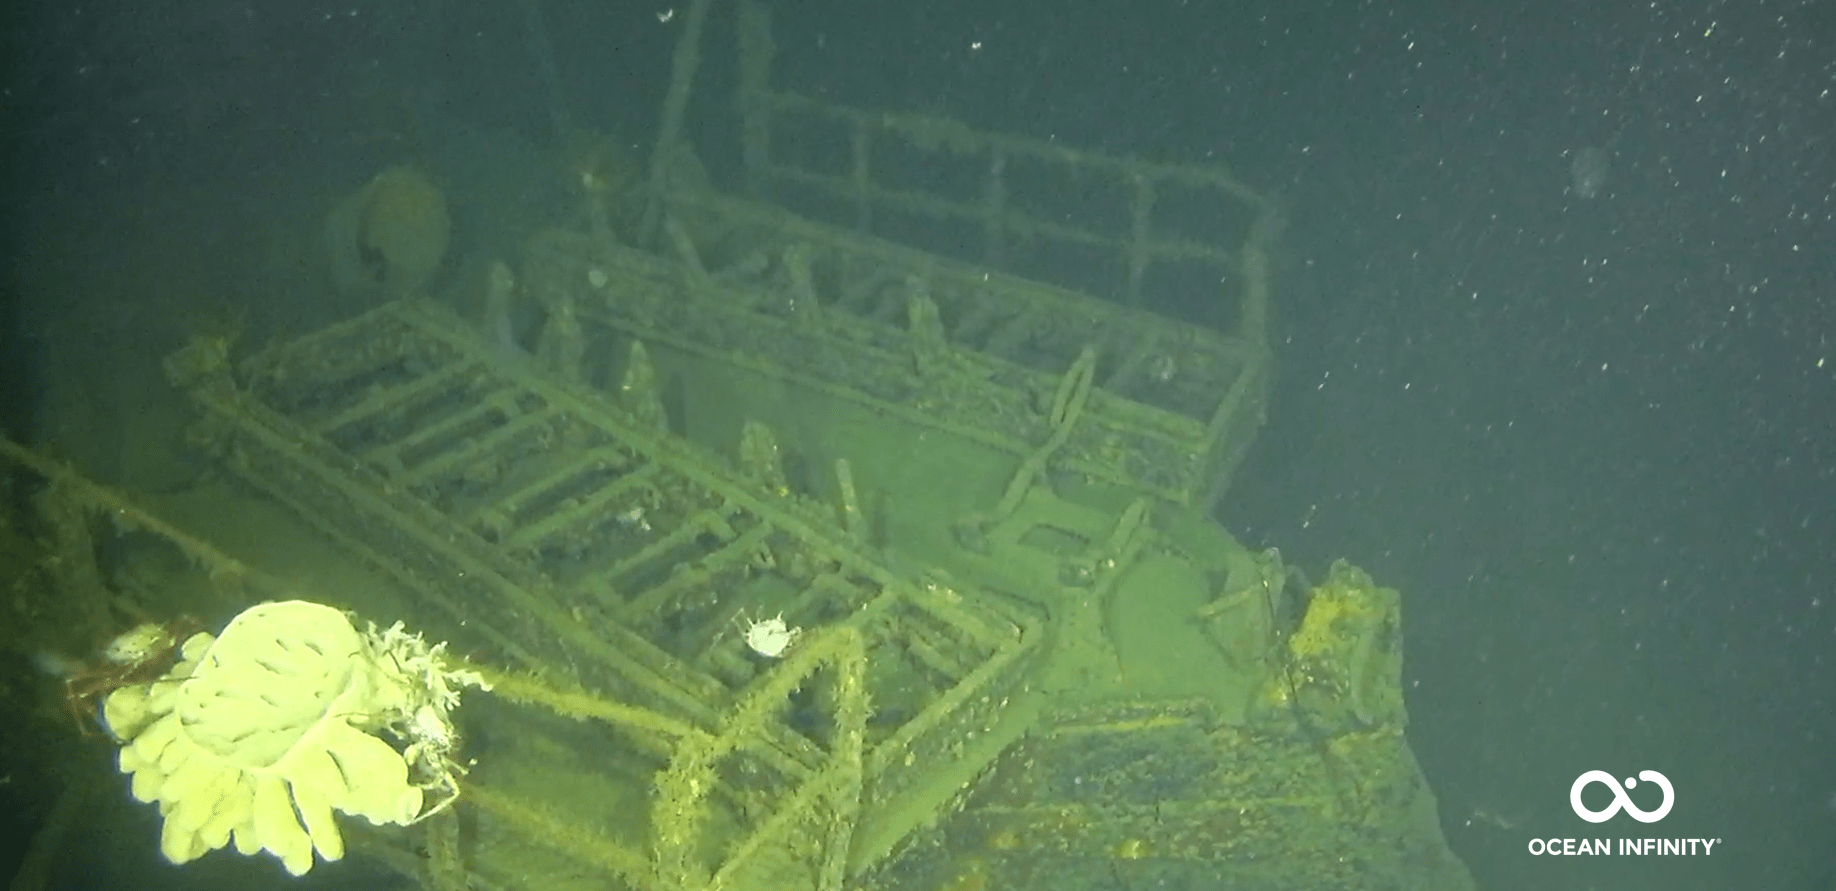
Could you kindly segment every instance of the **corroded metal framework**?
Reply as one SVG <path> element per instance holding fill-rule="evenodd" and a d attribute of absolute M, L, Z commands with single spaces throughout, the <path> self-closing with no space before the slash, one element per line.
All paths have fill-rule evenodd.
<path fill-rule="evenodd" d="M 632 888 L 688 888 L 751 869 L 745 858 L 827 837 L 821 887 L 839 887 L 855 827 L 901 835 L 955 791 L 926 783 L 929 764 L 962 756 L 962 738 L 1013 733 L 999 708 L 1017 689 L 1040 640 L 1024 614 L 991 609 L 989 600 L 895 576 L 848 542 L 832 518 L 721 467 L 718 459 L 638 422 L 636 416 L 497 354 L 444 312 L 424 305 L 393 304 L 259 356 L 238 376 L 206 340 L 173 357 L 168 368 L 198 399 L 229 467 L 392 575 L 449 618 L 445 634 L 551 680 L 520 686 L 507 674 L 499 689 L 550 711 L 605 720 L 663 768 L 626 767 L 655 791 L 645 845 L 596 842 Z M 732 625 L 738 617 L 764 613 L 813 630 L 781 663 L 748 652 Z M 519 801 L 484 782 L 479 804 L 537 843 L 549 837 Z M 709 851 L 709 821 L 743 832 Z M 579 689 L 569 697 L 548 689 L 558 682 Z"/>
<path fill-rule="evenodd" d="M 399 581 L 422 608 L 418 623 L 475 659 L 494 684 L 462 717 L 483 739 L 461 811 L 428 821 L 418 846 L 377 834 L 365 849 L 433 888 L 886 889 L 1057 886 L 1104 868 L 1126 885 L 1225 879 L 1242 888 L 1470 888 L 1433 824 L 1433 805 L 1403 737 L 1399 598 L 1348 567 L 1308 587 L 1271 552 L 1253 555 L 1206 519 L 1262 423 L 1269 378 L 1270 250 L 1284 223 L 1280 206 L 1221 171 L 1114 158 L 923 116 L 842 108 L 772 87 L 770 32 L 762 6 L 738 3 L 740 195 L 711 187 L 684 141 L 709 0 L 688 9 L 655 151 L 633 209 L 588 182 L 580 221 L 532 235 L 516 269 L 499 263 L 484 286 L 484 318 L 468 320 L 421 300 L 399 301 L 232 364 L 228 341 L 203 339 L 169 358 L 166 369 L 203 412 L 197 433 L 230 469 Z M 748 650 L 736 622 L 777 616 L 804 633 L 780 660 Z"/>
<path fill-rule="evenodd" d="M 742 199 L 699 187 L 683 170 L 679 120 L 691 88 L 681 78 L 672 90 L 635 251 L 595 233 L 544 236 L 529 259 L 531 293 L 556 312 L 573 312 L 635 338 L 658 341 L 853 400 L 1025 457 L 1052 433 L 1033 404 L 1089 353 L 1094 385 L 1082 423 L 1055 446 L 1050 467 L 1206 510 L 1219 498 L 1263 420 L 1270 370 L 1267 323 L 1272 275 L 1268 253 L 1284 226 L 1283 208 L 1221 170 L 1118 158 L 1020 137 L 979 132 L 944 118 L 839 107 L 771 86 L 773 49 L 763 5 L 739 3 L 741 152 L 748 196 Z M 629 283 L 617 289 L 591 288 L 594 269 Z"/>

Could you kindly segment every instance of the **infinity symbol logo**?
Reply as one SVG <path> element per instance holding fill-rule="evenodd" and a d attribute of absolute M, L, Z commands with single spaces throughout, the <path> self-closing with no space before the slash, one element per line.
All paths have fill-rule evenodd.
<path fill-rule="evenodd" d="M 1638 780 L 1627 778 L 1623 787 L 1614 776 L 1602 770 L 1590 770 L 1579 776 L 1571 787 L 1570 797 L 1571 805 L 1576 815 L 1591 823 L 1600 823 L 1610 819 L 1622 809 L 1639 822 L 1652 823 L 1661 820 L 1669 813 L 1674 803 L 1674 788 L 1666 776 L 1653 770 L 1642 770 L 1637 779 L 1658 785 L 1663 790 L 1663 801 L 1660 807 L 1650 812 L 1640 810 L 1630 799 L 1625 790 L 1636 787 Z M 1590 810 L 1582 802 L 1582 789 L 1594 782 L 1604 783 L 1612 789 L 1615 801 L 1601 811 Z"/>

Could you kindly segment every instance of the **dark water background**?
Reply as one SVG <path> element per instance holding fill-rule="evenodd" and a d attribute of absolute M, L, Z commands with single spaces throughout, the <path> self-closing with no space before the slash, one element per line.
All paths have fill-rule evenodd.
<path fill-rule="evenodd" d="M 1606 184 L 1610 170 L 1611 154 L 1609 150 L 1595 146 L 1584 146 L 1574 152 L 1570 167 L 1571 190 L 1581 198 L 1594 198 Z"/>

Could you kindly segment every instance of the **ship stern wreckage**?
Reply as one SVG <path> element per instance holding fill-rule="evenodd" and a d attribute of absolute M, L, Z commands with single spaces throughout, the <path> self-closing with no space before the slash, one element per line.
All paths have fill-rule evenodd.
<path fill-rule="evenodd" d="M 406 625 L 322 605 L 61 465 L 9 444 L 4 452 L 58 558 L 52 582 L 98 597 L 121 595 L 90 569 L 109 534 L 155 540 L 206 571 L 216 595 L 245 609 L 208 630 L 157 614 L 101 671 L 71 680 L 73 704 L 113 734 L 128 795 L 159 808 L 168 860 L 269 852 L 296 875 L 349 855 L 388 865 L 430 889 L 941 891 L 1036 888 L 1469 889 L 1472 881 L 1439 834 L 1435 803 L 1405 740 L 1399 595 L 1343 562 L 1310 583 L 1272 551 L 1249 551 L 1209 518 L 1262 421 L 1270 371 L 1268 254 L 1283 225 L 1280 206 L 1219 170 L 1115 158 L 918 115 L 856 111 L 773 88 L 766 10 L 744 1 L 728 29 L 738 41 L 737 184 L 717 188 L 687 144 L 708 3 L 690 9 L 648 171 L 616 188 L 583 172 L 580 214 L 496 265 L 465 307 L 406 293 L 348 321 L 238 357 L 224 338 L 199 338 L 165 363 L 198 412 L 194 439 L 211 460 L 389 578 L 402 592 Z"/>

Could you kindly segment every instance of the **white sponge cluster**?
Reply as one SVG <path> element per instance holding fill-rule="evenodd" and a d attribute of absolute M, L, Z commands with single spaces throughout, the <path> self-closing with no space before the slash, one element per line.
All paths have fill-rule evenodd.
<path fill-rule="evenodd" d="M 474 672 L 446 670 L 442 645 L 430 647 L 400 627 L 359 632 L 341 610 L 304 600 L 261 604 L 242 612 L 219 635 L 197 634 L 183 644 L 181 661 L 160 680 L 111 692 L 104 703 L 104 719 L 123 744 L 119 761 L 137 799 L 157 805 L 165 818 L 160 849 L 173 863 L 184 863 L 232 842 L 245 855 L 264 850 L 279 858 L 290 874 L 305 874 L 317 855 L 329 861 L 341 858 L 345 848 L 332 812 L 361 816 L 374 824 L 409 824 L 446 805 L 457 795 L 456 766 L 447 756 L 456 740 L 448 714 L 463 686 L 485 686 Z M 385 731 L 404 746 L 401 752 L 377 734 Z"/>

